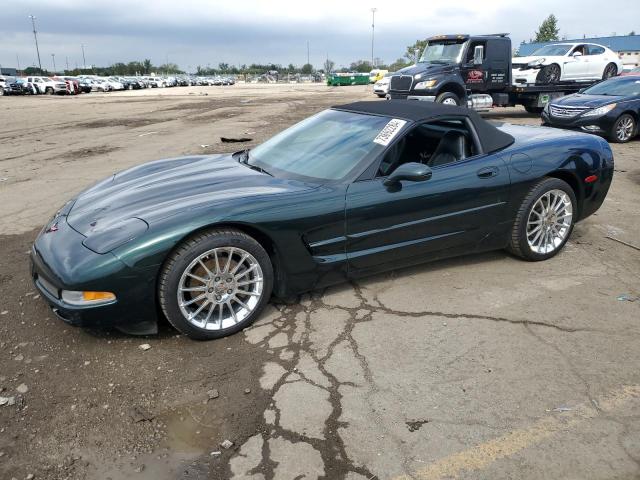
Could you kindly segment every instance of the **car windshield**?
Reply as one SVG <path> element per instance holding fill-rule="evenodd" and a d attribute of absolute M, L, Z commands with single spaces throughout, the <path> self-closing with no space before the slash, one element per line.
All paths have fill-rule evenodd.
<path fill-rule="evenodd" d="M 547 45 L 533 52 L 530 56 L 563 56 L 567 54 L 572 47 L 572 45 Z"/>
<path fill-rule="evenodd" d="M 583 91 L 584 94 L 589 95 L 627 96 L 640 96 L 640 80 L 632 78 L 626 78 L 618 78 L 600 83 L 589 88 Z"/>
<path fill-rule="evenodd" d="M 272 174 L 322 180 L 339 180 L 344 178 L 353 170 L 371 157 L 372 153 L 381 151 L 384 146 L 373 141 L 391 119 L 387 117 L 361 114 L 334 110 L 327 110 L 310 117 L 271 138 L 251 151 L 246 163 L 259 167 Z"/>
<path fill-rule="evenodd" d="M 436 41 L 430 41 L 424 51 L 420 58 L 420 62 L 441 63 L 459 63 L 462 50 L 466 41 L 462 40 L 440 40 Z"/>

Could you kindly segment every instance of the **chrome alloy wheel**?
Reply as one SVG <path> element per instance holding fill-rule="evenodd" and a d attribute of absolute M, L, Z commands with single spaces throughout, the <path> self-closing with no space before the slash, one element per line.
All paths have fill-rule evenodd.
<path fill-rule="evenodd" d="M 458 105 L 458 104 L 454 98 L 447 98 L 442 101 L 442 104 L 447 105 L 459 106 Z"/>
<path fill-rule="evenodd" d="M 539 254 L 547 254 L 552 252 L 562 245 L 569 233 L 572 225 L 573 207 L 571 200 L 568 194 L 562 190 L 554 189 L 543 194 L 535 203 L 529 214 L 526 232 L 528 244 L 532 251 Z"/>
<path fill-rule="evenodd" d="M 626 141 L 631 138 L 634 128 L 634 124 L 633 120 L 631 116 L 626 116 L 620 120 L 616 126 L 616 136 L 619 141 Z"/>
<path fill-rule="evenodd" d="M 247 318 L 258 304 L 263 292 L 263 272 L 258 262 L 254 256 L 242 249 L 233 247 L 220 247 L 207 251 L 192 261 L 184 271 L 180 279 L 177 295 L 180 310 L 187 321 L 198 328 L 209 330 L 219 330 L 231 327 Z"/>

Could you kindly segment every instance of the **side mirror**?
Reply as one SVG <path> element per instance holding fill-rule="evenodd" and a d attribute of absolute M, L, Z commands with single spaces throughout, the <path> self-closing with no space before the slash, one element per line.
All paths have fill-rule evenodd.
<path fill-rule="evenodd" d="M 475 65 L 480 65 L 483 63 L 484 53 L 484 46 L 480 45 L 476 46 L 475 46 L 474 50 L 473 63 Z"/>
<path fill-rule="evenodd" d="M 398 184 L 403 180 L 415 182 L 428 180 L 432 176 L 432 172 L 431 168 L 420 163 L 410 162 L 401 165 L 397 168 L 384 180 L 383 184 L 386 186 L 392 186 Z"/>
<path fill-rule="evenodd" d="M 579 51 L 577 51 L 572 54 L 573 58 L 578 59 L 582 56 L 582 53 Z"/>

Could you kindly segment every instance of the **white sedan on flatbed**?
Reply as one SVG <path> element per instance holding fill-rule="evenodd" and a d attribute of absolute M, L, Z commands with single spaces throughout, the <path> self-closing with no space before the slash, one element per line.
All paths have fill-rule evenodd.
<path fill-rule="evenodd" d="M 590 81 L 607 79 L 617 75 L 622 71 L 623 65 L 618 55 L 607 47 L 598 44 L 582 43 L 559 43 L 545 46 L 535 51 L 532 55 L 525 57 L 516 57 L 512 59 L 512 79 L 513 85 L 542 84 L 553 84 L 566 81 Z"/>

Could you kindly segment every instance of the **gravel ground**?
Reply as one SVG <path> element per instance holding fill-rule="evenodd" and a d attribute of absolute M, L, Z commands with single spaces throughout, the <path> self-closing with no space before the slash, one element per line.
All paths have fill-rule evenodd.
<path fill-rule="evenodd" d="M 69 197 L 105 175 L 149 160 L 186 154 L 230 151 L 220 136 L 248 136 L 256 143 L 326 106 L 374 97 L 368 87 L 329 88 L 315 85 L 238 85 L 231 87 L 191 87 L 70 97 L 3 97 L 0 113 L 0 227 L 0 397 L 13 398 L 12 404 L 0 405 L 0 478 L 74 479 L 343 478 L 488 478 L 640 478 L 640 283 L 640 252 L 606 237 L 640 245 L 640 141 L 614 146 L 617 175 L 602 210 L 577 226 L 564 252 L 548 262 L 528 264 L 500 252 L 464 257 L 399 271 L 304 296 L 296 304 L 274 304 L 253 327 L 234 336 L 211 342 L 192 342 L 162 323 L 158 336 L 138 338 L 112 332 L 79 330 L 63 324 L 52 315 L 29 281 L 27 252 L 41 225 Z M 517 108 L 492 111 L 488 117 L 516 123 L 539 124 L 539 120 Z"/>

